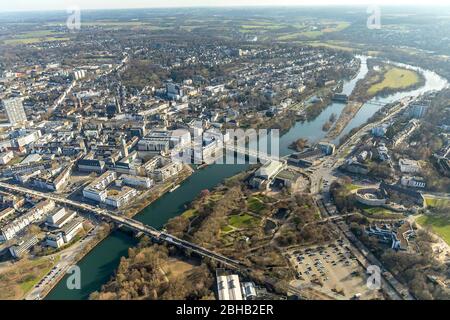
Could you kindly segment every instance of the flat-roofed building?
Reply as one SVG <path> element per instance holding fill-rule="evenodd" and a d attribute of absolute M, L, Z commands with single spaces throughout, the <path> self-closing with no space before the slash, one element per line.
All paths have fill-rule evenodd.
<path fill-rule="evenodd" d="M 157 168 L 153 173 L 154 176 L 157 181 L 164 181 L 172 177 L 180 172 L 183 168 L 183 164 L 180 162 L 175 161 L 170 163 L 169 163 L 160 168 Z"/>
<path fill-rule="evenodd" d="M 86 187 L 83 190 L 83 196 L 89 199 L 94 200 L 100 202 L 104 202 L 107 196 L 107 192 L 106 187 L 115 180 L 116 180 L 117 176 L 116 172 L 112 171 L 107 171 L 97 178 Z"/>
<path fill-rule="evenodd" d="M 109 191 L 105 200 L 106 204 L 116 208 L 120 208 L 131 201 L 137 194 L 137 190 L 126 186 L 124 186 L 119 190 L 121 191 L 115 190 L 109 190 Z"/>
<path fill-rule="evenodd" d="M 153 180 L 147 177 L 136 176 L 128 175 L 122 175 L 121 178 L 125 184 L 132 186 L 135 186 L 148 189 L 149 188 L 153 185 Z"/>
<path fill-rule="evenodd" d="M 5 165 L 11 161 L 14 157 L 14 153 L 11 151 L 5 151 L 7 152 L 0 153 L 0 164 Z"/>
<path fill-rule="evenodd" d="M 421 168 L 419 162 L 414 160 L 406 159 L 399 159 L 399 163 L 400 171 L 403 173 L 415 173 L 419 172 Z"/>
<path fill-rule="evenodd" d="M 34 235 L 31 236 L 26 238 L 22 240 L 17 244 L 10 247 L 9 250 L 11 254 L 14 258 L 20 259 L 21 258 L 28 252 L 30 248 L 37 244 L 39 242 L 38 238 Z"/>
<path fill-rule="evenodd" d="M 11 239 L 15 237 L 17 233 L 21 231 L 30 224 L 40 220 L 49 212 L 55 207 L 55 203 L 51 200 L 44 200 L 36 205 L 31 209 L 27 212 L 14 220 L 0 229 L 0 241 L 6 241 Z"/>
<path fill-rule="evenodd" d="M 48 214 L 46 221 L 46 224 L 51 227 L 57 228 L 61 228 L 62 227 L 69 222 L 76 216 L 76 212 L 72 211 L 73 210 L 68 210 L 62 207 L 58 207 Z"/>
<path fill-rule="evenodd" d="M 23 123 L 27 121 L 27 119 L 25 111 L 23 105 L 23 99 L 21 98 L 13 98 L 9 99 L 5 99 L 2 103 L 3 105 L 9 121 L 11 125 L 13 125 Z"/>
<path fill-rule="evenodd" d="M 68 223 L 61 229 L 63 234 L 63 238 L 65 243 L 69 243 L 76 235 L 79 231 L 83 229 L 83 220 L 80 218 L 76 218 L 78 219 L 74 219 Z"/>
<path fill-rule="evenodd" d="M 426 183 L 424 178 L 420 177 L 412 176 L 414 177 L 408 176 L 403 176 L 401 179 L 401 184 L 408 187 L 420 188 L 424 188 L 426 187 Z"/>
<path fill-rule="evenodd" d="M 0 221 L 1 221 L 7 218 L 13 214 L 14 214 L 15 210 L 14 208 L 10 207 L 8 208 L 6 208 L 1 211 L 0 212 Z"/>
<path fill-rule="evenodd" d="M 59 248 L 63 246 L 64 246 L 65 243 L 63 233 L 61 232 L 58 232 L 54 233 L 48 233 L 45 240 L 47 245 L 52 247 L 55 248 Z"/>

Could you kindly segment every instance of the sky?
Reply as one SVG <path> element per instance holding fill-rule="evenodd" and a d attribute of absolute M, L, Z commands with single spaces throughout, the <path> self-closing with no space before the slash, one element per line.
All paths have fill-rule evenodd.
<path fill-rule="evenodd" d="M 75 6 L 81 9 L 108 9 L 131 8 L 185 7 L 208 6 L 255 6 L 259 5 L 268 6 L 311 5 L 364 5 L 368 4 L 389 5 L 426 5 L 428 6 L 436 4 L 441 5 L 446 1 L 440 0 L 429 0 L 425 1 L 421 0 L 0 0 L 0 12 L 9 11 L 64 10 Z"/>

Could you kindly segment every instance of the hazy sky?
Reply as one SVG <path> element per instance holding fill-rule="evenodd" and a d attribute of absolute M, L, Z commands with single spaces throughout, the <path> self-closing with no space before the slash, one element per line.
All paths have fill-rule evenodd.
<path fill-rule="evenodd" d="M 178 7 L 201 6 L 242 6 L 265 5 L 319 5 L 362 4 L 397 5 L 423 5 L 442 4 L 446 1 L 438 0 L 429 0 L 425 1 L 421 0 L 359 0 L 0 0 L 0 11 L 47 10 L 65 10 L 70 7 L 76 6 L 82 9 L 97 9 L 108 8 L 112 9 L 123 8 L 140 8 L 163 7 Z"/>

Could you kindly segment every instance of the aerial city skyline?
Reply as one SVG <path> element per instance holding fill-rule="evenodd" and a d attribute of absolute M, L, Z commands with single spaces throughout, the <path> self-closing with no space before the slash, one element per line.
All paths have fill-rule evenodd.
<path fill-rule="evenodd" d="M 85 1 L 17 1 L 0 4 L 0 249 L 0 300 L 49 300 L 83 300 L 83 307 L 95 300 L 138 300 L 137 305 L 179 316 L 211 317 L 254 314 L 285 319 L 290 308 L 306 308 L 305 300 L 319 300 L 313 311 L 320 314 L 327 300 L 338 300 L 333 308 L 362 305 L 358 300 L 370 300 L 374 305 L 385 301 L 449 300 L 450 232 L 450 6 L 414 6 L 408 1 L 381 1 L 381 6 L 339 1 L 130 1 L 120 10 L 90 10 L 122 8 L 123 1 Z"/>

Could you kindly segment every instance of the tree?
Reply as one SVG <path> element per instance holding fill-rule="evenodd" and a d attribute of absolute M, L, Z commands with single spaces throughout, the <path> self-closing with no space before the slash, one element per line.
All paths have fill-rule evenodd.
<path fill-rule="evenodd" d="M 308 140 L 304 138 L 302 138 L 298 139 L 295 143 L 295 147 L 297 151 L 301 151 L 304 150 L 307 145 L 308 141 Z"/>

